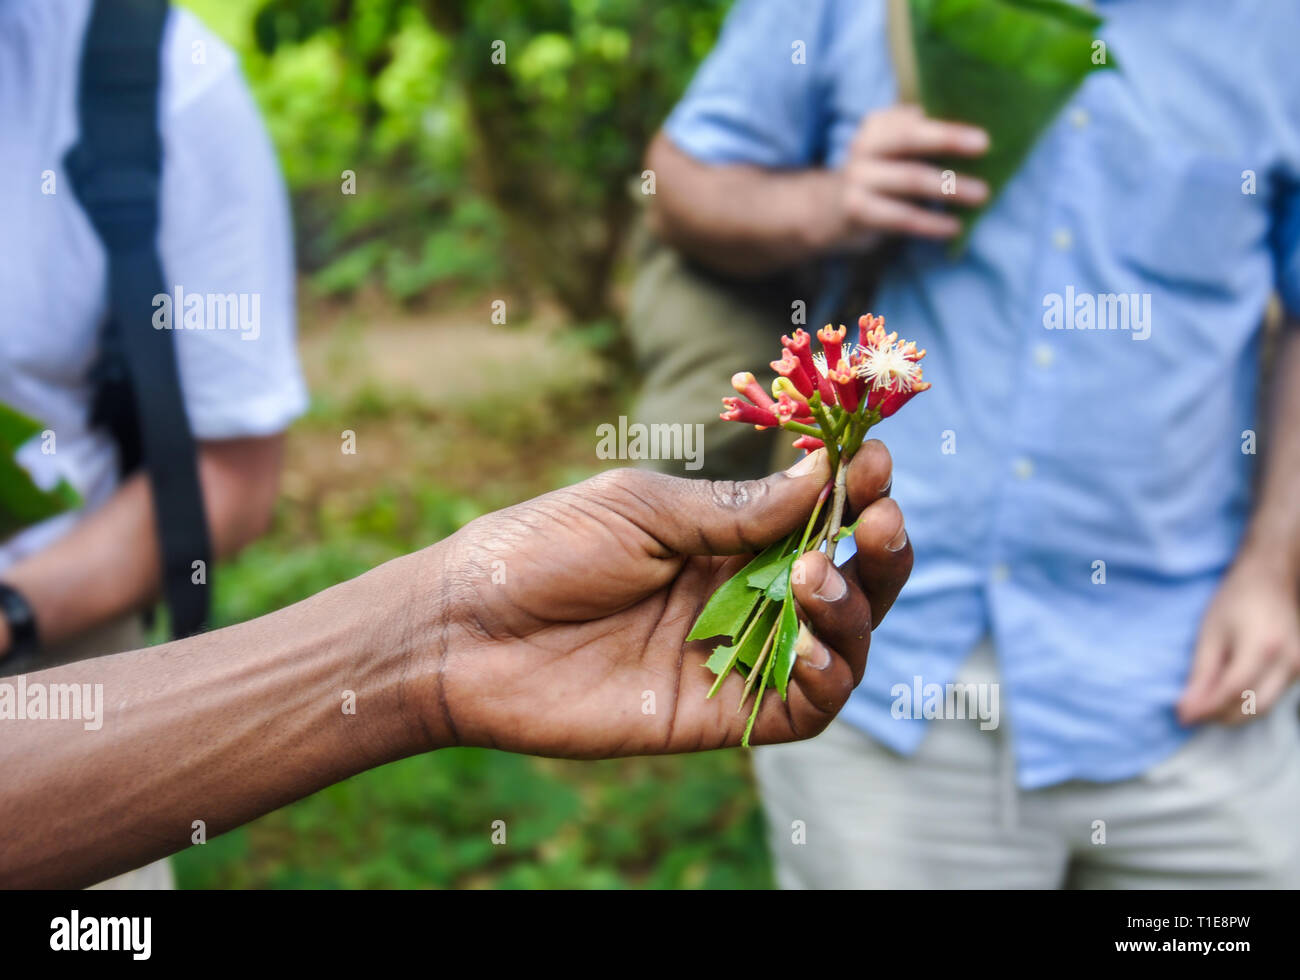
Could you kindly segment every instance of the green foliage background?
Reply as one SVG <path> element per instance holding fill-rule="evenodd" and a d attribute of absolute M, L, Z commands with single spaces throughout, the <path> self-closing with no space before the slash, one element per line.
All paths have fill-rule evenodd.
<path fill-rule="evenodd" d="M 465 0 L 181 0 L 237 49 L 280 156 L 295 206 L 303 301 L 299 330 L 314 398 L 309 412 L 290 432 L 283 495 L 274 530 L 214 576 L 218 625 L 261 615 L 447 535 L 478 514 L 592 473 L 594 425 L 625 409 L 626 382 L 602 351 L 616 316 L 617 250 L 634 217 L 643 148 L 715 37 L 728 0 Z M 420 756 L 360 775 L 178 856 L 174 864 L 182 887 L 765 887 L 772 882 L 747 760 L 739 751 L 678 758 L 571 763 L 465 749 Z M 451 345 L 479 336 L 490 296 L 512 296 L 509 336 L 493 335 L 501 368 L 486 373 L 464 365 L 408 383 L 400 361 L 421 363 L 430 337 Z M 360 429 L 362 463 L 350 470 L 338 460 L 338 432 Z M 514 312 L 533 298 L 559 301 L 547 330 Z M 343 170 L 356 172 L 357 196 L 339 195 Z M 506 820 L 508 844 L 490 843 L 494 820 Z M 492 41 L 506 41 L 506 65 L 492 64 Z"/>
<path fill-rule="evenodd" d="M 634 217 L 643 149 L 714 39 L 730 0 L 263 0 L 185 0 L 187 5 L 237 48 L 282 159 L 296 207 L 300 264 L 322 291 L 339 295 L 372 281 L 400 301 L 415 299 L 438 287 L 480 287 L 506 281 L 518 295 L 542 289 L 582 321 L 607 316 L 619 247 Z M 357 173 L 358 197 L 339 208 L 340 174 L 347 169 Z"/>

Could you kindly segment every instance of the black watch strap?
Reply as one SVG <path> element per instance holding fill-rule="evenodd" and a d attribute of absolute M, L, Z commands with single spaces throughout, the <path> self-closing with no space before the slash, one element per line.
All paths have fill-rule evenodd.
<path fill-rule="evenodd" d="M 30 605 L 24 596 L 10 585 L 0 581 L 0 614 L 8 623 L 10 638 L 9 646 L 5 652 L 11 655 L 34 653 L 39 650 L 39 640 L 35 615 Z"/>

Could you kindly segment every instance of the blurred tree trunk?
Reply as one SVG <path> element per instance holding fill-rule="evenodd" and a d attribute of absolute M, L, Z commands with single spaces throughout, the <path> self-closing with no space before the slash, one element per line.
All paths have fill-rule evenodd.
<path fill-rule="evenodd" d="M 548 150 L 557 135 L 538 130 L 529 104 L 505 65 L 492 62 L 492 39 L 475 30 L 468 12 L 473 0 L 423 0 L 422 6 L 434 27 L 452 42 L 475 135 L 475 177 L 506 218 L 510 248 L 517 251 L 516 264 L 532 271 L 578 321 L 600 320 L 614 314 L 610 287 L 621 247 L 634 219 L 635 207 L 624 182 L 609 182 L 600 188 L 596 211 L 577 206 L 573 175 L 562 168 L 548 166 Z M 649 137 L 638 125 L 626 137 L 642 146 Z"/>

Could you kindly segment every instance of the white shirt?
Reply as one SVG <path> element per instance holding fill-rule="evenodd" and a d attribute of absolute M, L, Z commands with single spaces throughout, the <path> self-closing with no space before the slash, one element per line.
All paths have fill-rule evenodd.
<path fill-rule="evenodd" d="M 258 298 L 258 329 L 176 329 L 173 333 L 186 409 L 197 440 L 269 435 L 283 430 L 307 405 L 295 347 L 292 235 L 286 196 L 275 156 L 231 51 L 188 12 L 172 8 L 164 33 L 160 125 L 164 150 L 159 248 L 167 290 L 180 286 L 185 295 L 245 295 Z M 85 377 L 96 356 L 100 326 L 106 311 L 106 253 L 76 198 L 62 161 L 78 135 L 77 84 L 90 0 L 0 0 L 0 401 L 34 417 L 54 433 L 54 453 L 43 453 L 40 438 L 21 448 L 18 459 L 45 488 L 66 478 L 92 509 L 105 501 L 118 485 L 116 447 L 105 432 L 87 427 L 91 391 Z M 71 513 L 36 525 L 0 544 L 0 569 L 52 542 L 77 520 Z"/>

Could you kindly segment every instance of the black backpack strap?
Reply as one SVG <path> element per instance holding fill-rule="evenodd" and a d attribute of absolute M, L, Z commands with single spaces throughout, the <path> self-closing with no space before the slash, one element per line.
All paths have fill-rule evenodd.
<path fill-rule="evenodd" d="M 95 0 L 84 43 L 78 97 L 81 136 L 64 161 L 76 194 L 106 250 L 109 309 L 91 378 L 95 391 L 90 421 L 108 428 L 118 445 L 124 475 L 143 465 L 150 479 L 162 556 L 164 594 L 175 636 L 190 635 L 204 627 L 208 612 L 207 575 L 211 549 L 198 476 L 196 450 L 182 398 L 173 332 L 153 328 L 154 296 L 168 293 L 156 247 L 159 224 L 162 145 L 158 126 L 162 36 L 168 12 L 167 0 Z M 192 582 L 194 561 L 203 561 L 202 585 Z"/>

